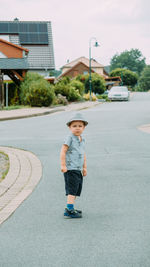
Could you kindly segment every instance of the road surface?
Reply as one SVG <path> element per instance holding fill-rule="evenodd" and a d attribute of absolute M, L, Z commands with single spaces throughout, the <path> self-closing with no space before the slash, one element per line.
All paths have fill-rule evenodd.
<path fill-rule="evenodd" d="M 64 138 L 68 132 L 65 123 L 73 112 L 62 112 L 41 117 L 0 122 L 0 145 L 16 147 L 31 151 L 37 155 L 43 164 L 43 177 L 35 190 L 7 221 L 0 226 L 0 266 L 5 267 L 72 267 L 150 267 L 150 169 L 149 165 L 150 159 L 150 135 L 138 130 L 138 126 L 150 123 L 150 93 L 135 93 L 130 102 L 121 102 L 105 103 L 94 108 L 83 110 L 82 112 L 89 122 L 84 134 L 87 142 L 86 146 L 88 169 L 88 175 L 84 180 L 84 185 L 82 196 L 76 201 L 76 207 L 83 210 L 83 218 L 76 220 L 64 220 L 63 215 L 66 200 L 65 195 L 63 177 L 60 171 L 59 160 L 59 153 Z"/>

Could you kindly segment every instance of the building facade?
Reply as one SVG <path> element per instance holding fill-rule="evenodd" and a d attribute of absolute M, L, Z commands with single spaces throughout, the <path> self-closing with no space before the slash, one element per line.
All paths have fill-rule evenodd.
<path fill-rule="evenodd" d="M 26 73 L 27 72 L 29 67 L 27 59 L 29 51 L 29 50 L 17 45 L 2 39 L 0 39 L 0 71 L 3 75 L 4 79 L 6 80 L 9 78 L 8 77 L 12 80 L 18 85 L 19 85 L 21 80 L 22 82 L 24 78 Z"/>
<path fill-rule="evenodd" d="M 89 59 L 85 57 L 81 57 L 65 65 L 61 68 L 62 70 L 62 74 L 58 77 L 60 78 L 66 76 L 70 76 L 68 77 L 73 78 L 75 77 L 79 74 L 83 74 L 85 75 L 89 73 Z M 98 63 L 96 60 L 92 59 L 91 62 L 91 72 L 96 73 L 105 78 L 109 76 L 108 75 L 105 70 L 103 65 Z"/>
<path fill-rule="evenodd" d="M 15 21 L 0 21 L 0 38 L 17 45 L 29 50 L 28 57 L 29 71 L 36 72 L 44 76 L 48 76 L 48 75 L 50 71 L 55 69 L 54 53 L 53 46 L 53 42 L 51 22 L 49 21 L 20 21 L 17 19 L 13 20 Z"/>

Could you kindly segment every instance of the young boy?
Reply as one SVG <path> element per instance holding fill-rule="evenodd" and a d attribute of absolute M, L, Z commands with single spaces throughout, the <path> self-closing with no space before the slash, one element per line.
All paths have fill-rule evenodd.
<path fill-rule="evenodd" d="M 87 176 L 87 170 L 85 150 L 85 140 L 81 135 L 85 128 L 85 126 L 89 123 L 83 118 L 82 114 L 78 113 L 76 115 L 67 122 L 67 127 L 68 126 L 71 132 L 71 134 L 66 138 L 62 147 L 60 156 L 61 162 L 61 170 L 64 174 L 65 183 L 65 187 L 67 198 L 67 206 L 64 213 L 64 217 L 67 218 L 81 218 L 82 216 L 82 211 L 74 209 L 74 204 L 76 197 L 76 196 L 80 196 L 82 190 L 83 176 Z"/>

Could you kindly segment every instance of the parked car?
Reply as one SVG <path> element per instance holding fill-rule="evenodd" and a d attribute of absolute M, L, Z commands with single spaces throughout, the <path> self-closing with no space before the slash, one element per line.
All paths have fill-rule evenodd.
<path fill-rule="evenodd" d="M 108 99 L 113 100 L 123 100 L 128 101 L 130 97 L 130 92 L 129 92 L 127 87 L 125 86 L 113 86 L 110 90 L 108 94 Z"/>

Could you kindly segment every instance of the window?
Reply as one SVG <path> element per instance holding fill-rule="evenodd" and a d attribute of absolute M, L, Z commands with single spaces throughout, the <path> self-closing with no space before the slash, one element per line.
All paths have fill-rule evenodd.
<path fill-rule="evenodd" d="M 88 74 L 88 71 L 84 71 L 83 74 L 86 75 Z"/>

